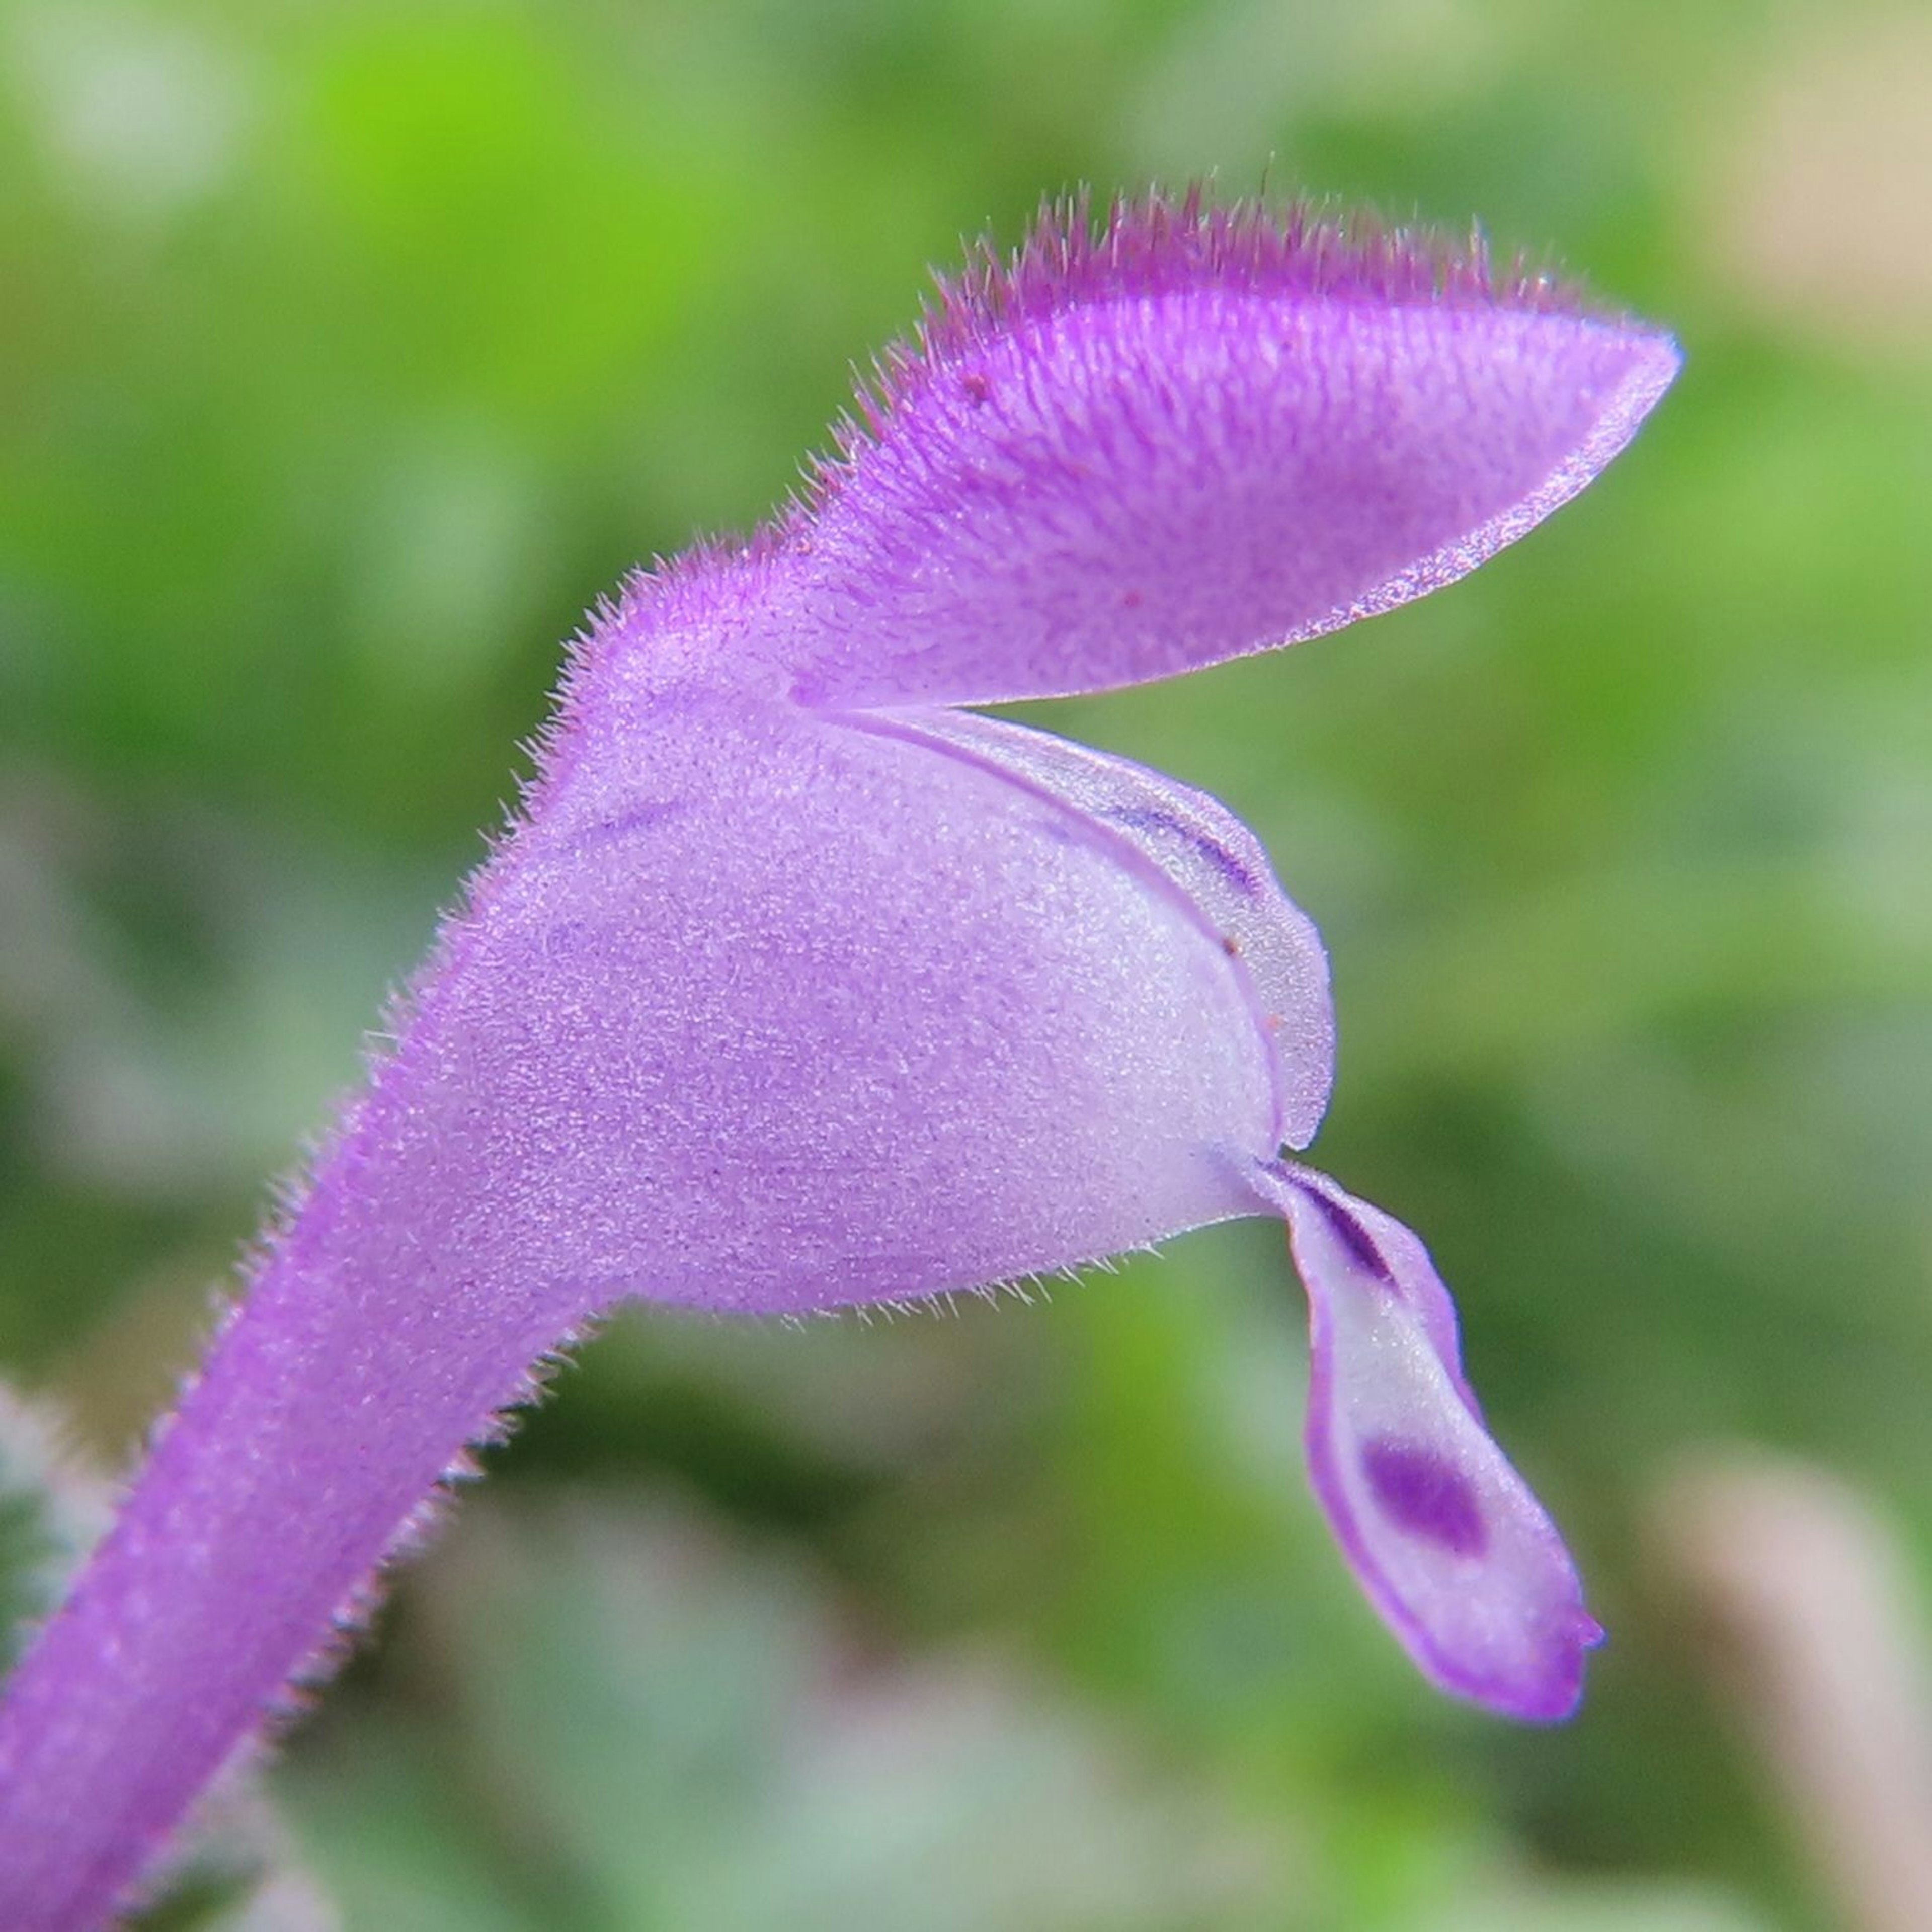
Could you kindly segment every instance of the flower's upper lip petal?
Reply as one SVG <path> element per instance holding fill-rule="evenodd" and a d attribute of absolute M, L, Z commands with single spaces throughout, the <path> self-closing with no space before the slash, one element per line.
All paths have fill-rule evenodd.
<path fill-rule="evenodd" d="M 1676 370 L 1676 351 L 1660 337 L 1570 316 L 1289 301 L 1211 290 L 1066 313 L 978 350 L 975 368 L 915 395 L 790 550 L 772 559 L 771 622 L 802 702 L 825 706 L 1003 701 L 1118 688 L 1316 634 L 1453 580 L 1574 495 L 1622 446 Z"/>
<path fill-rule="evenodd" d="M 1027 727 L 961 711 L 935 709 L 850 714 L 842 721 L 857 728 L 909 738 L 992 772 L 1054 805 L 1083 838 L 1108 850 L 1155 892 L 1171 900 L 1219 954 L 1242 988 L 1274 1087 L 1276 1143 L 1303 1147 L 1314 1136 L 1334 1080 L 1334 1030 L 1326 956 L 1316 926 L 1279 886 L 1260 842 L 1230 812 L 1208 795 L 1130 760 Z"/>
<path fill-rule="evenodd" d="M 805 506 L 753 548 L 758 583 L 746 669 L 824 709 L 997 702 L 1102 689 L 1166 676 L 1325 631 L 1449 582 L 1526 530 L 1590 480 L 1621 449 L 1677 371 L 1679 355 L 1666 334 L 1628 320 L 1566 306 L 1547 284 L 1491 280 L 1478 258 L 1286 216 L 1192 206 L 1117 210 L 1099 238 L 1052 227 L 1024 250 L 1019 270 L 950 301 L 921 350 L 889 356 L 884 388 Z"/>
<path fill-rule="evenodd" d="M 1114 688 L 1316 635 L 1450 583 L 1520 536 L 1587 484 L 1626 444 L 1679 370 L 1680 352 L 1667 332 L 1587 305 L 1547 278 L 1492 275 L 1483 250 L 1315 217 L 1305 208 L 1210 207 L 1196 198 L 1116 206 L 1096 232 L 1080 208 L 1052 215 L 1005 269 L 979 263 L 943 300 L 915 347 L 887 352 L 880 383 L 802 502 L 742 546 L 709 546 L 634 581 L 580 656 L 646 645 L 663 677 L 697 673 L 827 710 L 995 703 Z"/>

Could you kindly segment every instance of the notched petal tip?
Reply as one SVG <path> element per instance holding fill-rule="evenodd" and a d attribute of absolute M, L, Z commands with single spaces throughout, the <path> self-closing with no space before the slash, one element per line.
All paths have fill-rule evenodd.
<path fill-rule="evenodd" d="M 1521 1720 L 1551 1723 L 1570 1716 L 1581 1698 L 1585 1654 L 1604 1634 L 1585 1608 L 1576 1569 L 1552 1522 L 1485 1430 L 1461 1372 L 1453 1306 L 1420 1242 L 1401 1224 L 1307 1169 L 1279 1162 L 1260 1172 L 1258 1189 L 1288 1222 L 1294 1258 L 1309 1294 L 1312 1348 L 1306 1442 L 1314 1488 L 1344 1553 L 1374 1606 L 1424 1673 L 1441 1688 Z"/>

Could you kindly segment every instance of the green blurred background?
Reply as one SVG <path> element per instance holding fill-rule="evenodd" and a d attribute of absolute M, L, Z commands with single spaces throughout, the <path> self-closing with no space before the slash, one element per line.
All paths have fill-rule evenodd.
<path fill-rule="evenodd" d="M 1472 1365 L 1498 1432 L 1571 1532 L 1611 1637 L 1574 1726 L 1520 1732 L 1430 1694 L 1359 1603 L 1312 1510 L 1298 1456 L 1301 1317 L 1276 1231 L 1221 1229 L 1034 1306 L 798 1331 L 628 1316 L 586 1349 L 464 1505 L 270 1779 L 286 1868 L 259 1922 L 404 1932 L 1252 1928 L 1584 1932 L 1932 1926 L 1858 1902 L 1876 1861 L 1834 1818 L 1868 1816 L 1858 1712 L 1910 1702 L 1932 1545 L 1932 21 L 1918 8 L 1580 0 L 716 0 L 0 3 L 0 1370 L 112 1468 L 170 1391 L 264 1197 L 356 1067 L 358 1040 L 500 815 L 568 632 L 633 562 L 760 517 L 963 233 L 1016 240 L 1042 190 L 1189 178 L 1308 188 L 1552 251 L 1610 296 L 1681 330 L 1688 371 L 1633 452 L 1585 499 L 1465 585 L 1344 636 L 1167 686 L 1030 714 L 1211 788 L 1256 826 L 1333 947 L 1344 1052 L 1322 1163 L 1425 1232 L 1463 1302 Z"/>

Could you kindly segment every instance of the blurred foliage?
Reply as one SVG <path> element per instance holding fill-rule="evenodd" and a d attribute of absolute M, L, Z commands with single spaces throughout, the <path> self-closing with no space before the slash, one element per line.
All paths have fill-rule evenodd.
<path fill-rule="evenodd" d="M 4 1675 L 20 1654 L 22 1639 L 58 1603 L 73 1572 L 105 1524 L 110 1504 L 106 1487 L 75 1472 L 70 1457 L 63 1456 L 50 1418 L 0 1391 L 0 1675 Z"/>
<path fill-rule="evenodd" d="M 1016 236 L 1042 189 L 1194 176 L 1306 186 L 1556 249 L 1611 296 L 1682 329 L 1689 371 L 1634 452 L 1584 500 L 1467 584 L 1340 640 L 1034 716 L 1212 788 L 1258 827 L 1334 950 L 1345 1067 L 1323 1163 L 1424 1230 L 1464 1298 L 1473 1368 L 1498 1430 L 1574 1536 L 1612 1637 L 1575 1726 L 1516 1732 L 1432 1698 L 1354 1598 L 1301 1485 L 1298 1315 L 1274 1238 L 1222 1229 L 1024 1310 L 790 1331 L 627 1317 L 586 1350 L 425 1562 L 278 1774 L 291 1822 L 349 1928 L 1253 1927 L 1714 1932 L 1831 1923 L 1784 1818 L 1714 1697 L 1708 1645 L 1648 1532 L 1658 1486 L 1704 1443 L 1742 1438 L 1824 1462 L 1890 1508 L 1922 1568 L 1932 1552 L 1932 650 L 1931 31 L 1856 0 L 1595 7 L 1586 0 L 0 0 L 0 1364 L 116 1460 L 170 1394 L 262 1195 L 356 1070 L 357 1041 L 502 809 L 566 633 L 632 562 L 761 515 L 962 232 Z"/>

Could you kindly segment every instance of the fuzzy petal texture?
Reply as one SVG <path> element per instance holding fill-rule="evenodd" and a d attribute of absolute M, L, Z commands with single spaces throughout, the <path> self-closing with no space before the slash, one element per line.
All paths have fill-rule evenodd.
<path fill-rule="evenodd" d="M 1578 491 L 1624 446 L 1679 366 L 1670 338 L 1641 324 L 1570 308 L 1547 282 L 1491 279 L 1480 259 L 1403 235 L 1363 234 L 1298 212 L 1278 225 L 1251 211 L 1178 211 L 1159 203 L 1116 207 L 1096 236 L 1076 212 L 1048 224 L 1016 266 L 949 292 L 920 349 L 890 359 L 872 424 L 773 560 L 758 647 L 790 676 L 795 695 L 814 706 L 980 703 L 1088 692 L 1156 678 L 1324 632 L 1462 576 Z"/>
<path fill-rule="evenodd" d="M 1461 1370 L 1454 1307 L 1422 1244 L 1402 1225 L 1309 1169 L 1282 1162 L 1262 1171 L 1256 1185 L 1288 1222 L 1294 1259 L 1310 1297 L 1312 1375 L 1306 1430 L 1312 1482 L 1344 1552 L 1372 1602 L 1422 1670 L 1441 1687 L 1520 1718 L 1550 1722 L 1570 1715 L 1580 1698 L 1584 1654 L 1604 1634 L 1585 1609 L 1576 1569 L 1554 1525 L 1486 1431 Z"/>
<path fill-rule="evenodd" d="M 1332 1034 L 1324 964 L 1311 926 L 1279 892 L 1254 842 L 1220 808 L 1135 766 L 1016 728 L 956 718 L 826 719 L 784 705 L 687 692 L 679 703 L 648 697 L 576 767 L 471 923 L 466 950 L 405 1049 L 425 1059 L 386 1181 L 399 1222 L 430 1220 L 490 1280 L 567 1280 L 590 1304 L 632 1293 L 731 1310 L 793 1311 L 968 1288 L 1078 1264 L 1252 1208 L 1229 1157 L 1272 1154 L 1288 1126 L 1305 1138 L 1326 1096 Z"/>

